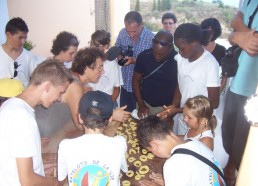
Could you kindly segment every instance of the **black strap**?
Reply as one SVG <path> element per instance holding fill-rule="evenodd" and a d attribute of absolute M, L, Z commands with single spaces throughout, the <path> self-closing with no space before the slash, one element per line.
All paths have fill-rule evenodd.
<path fill-rule="evenodd" d="M 247 6 L 250 4 L 251 0 L 249 0 L 247 4 Z"/>
<path fill-rule="evenodd" d="M 195 152 L 188 149 L 180 148 L 176 149 L 171 155 L 171 156 L 175 154 L 186 154 L 191 155 L 195 157 L 201 161 L 205 163 L 216 171 L 221 177 L 221 179 L 222 177 L 225 183 L 225 179 L 224 175 L 218 167 L 212 162 L 203 156 Z"/>
<path fill-rule="evenodd" d="M 174 53 L 173 51 L 172 53 L 172 49 L 169 54 L 165 57 L 165 60 L 164 58 L 162 63 L 161 61 L 161 65 L 160 65 L 156 68 L 150 73 L 147 75 L 143 77 L 143 81 L 144 80 L 151 76 L 152 75 L 159 69 L 163 66 L 166 64 L 164 63 L 166 63 L 170 60 Z"/>
<path fill-rule="evenodd" d="M 150 73 L 146 76 L 142 78 L 144 79 L 144 80 L 151 76 L 152 75 L 165 64 L 168 60 L 167 60 L 164 62 L 155 69 Z"/>
<path fill-rule="evenodd" d="M 255 10 L 251 16 L 249 18 L 248 28 L 251 29 L 251 26 L 254 18 L 258 10 L 258 4 Z M 250 3 L 250 2 L 249 1 L 249 3 Z"/>

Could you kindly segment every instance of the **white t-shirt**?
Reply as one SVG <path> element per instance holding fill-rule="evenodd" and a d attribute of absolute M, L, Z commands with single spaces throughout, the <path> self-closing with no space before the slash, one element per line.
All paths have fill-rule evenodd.
<path fill-rule="evenodd" d="M 61 142 L 59 146 L 58 155 L 58 180 L 61 181 L 65 179 L 68 175 L 68 182 L 70 186 L 75 185 L 81 186 L 84 185 L 103 185 L 118 186 L 120 185 L 120 181 L 119 177 L 120 169 L 124 172 L 127 172 L 127 164 L 125 156 L 127 148 L 126 142 L 125 138 L 121 136 L 111 137 L 106 136 L 102 134 L 86 134 L 82 136 L 74 139 L 66 139 Z"/>
<path fill-rule="evenodd" d="M 208 130 L 196 136 L 192 137 L 188 137 L 189 128 L 188 130 L 184 137 L 184 141 L 188 140 L 188 139 L 192 140 L 193 139 L 199 140 L 205 137 L 209 137 L 213 139 L 214 138 L 211 130 Z"/>
<path fill-rule="evenodd" d="M 181 94 L 181 98 L 180 107 L 184 106 L 188 98 L 190 98 L 198 95 L 202 95 L 208 97 L 208 92 L 207 87 L 220 87 L 220 83 L 219 64 L 211 53 L 204 49 L 204 53 L 196 60 L 190 63 L 187 58 L 183 58 L 179 53 L 175 58 L 178 64 L 178 79 L 179 89 Z M 174 119 L 174 132 L 179 135 L 184 135 L 187 131 L 187 126 L 183 120 L 183 114 L 179 113 Z"/>
<path fill-rule="evenodd" d="M 89 83 L 89 87 L 90 85 L 94 90 L 98 90 L 106 93 L 112 96 L 114 87 L 121 87 L 119 86 L 123 85 L 123 81 L 121 73 L 121 66 L 118 65 L 117 59 L 116 59 L 112 61 L 110 61 L 106 60 L 104 63 L 104 74 L 100 77 L 99 82 L 95 84 L 91 83 Z"/>
<path fill-rule="evenodd" d="M 17 98 L 11 98 L 3 103 L 0 109 L 0 160 L 0 185 L 3 186 L 7 185 L 10 186 L 16 186 L 20 185 L 17 169 L 16 162 L 16 158 L 27 158 L 32 157 L 33 161 L 33 166 L 34 172 L 40 175 L 44 176 L 44 169 L 41 154 L 41 142 L 38 127 L 36 122 L 33 108 L 29 106 L 26 102 L 21 99 Z"/>
<path fill-rule="evenodd" d="M 18 74 L 17 75 L 15 78 L 20 80 L 23 84 L 26 87 L 29 83 L 30 78 L 33 72 L 37 65 L 35 61 L 35 58 L 31 52 L 24 49 L 23 50 L 21 54 L 18 58 L 14 60 L 3 50 L 2 45 L 0 48 L 0 73 L 0 78 L 13 78 L 14 76 L 14 62 L 16 61 L 18 64 L 19 65 L 17 69 Z"/>
<path fill-rule="evenodd" d="M 172 186 L 172 185 L 179 186 L 216 186 L 225 185 L 218 173 L 210 167 L 205 163 L 201 161 L 195 157 L 191 155 L 183 154 L 175 154 L 169 158 L 165 163 L 163 169 L 165 185 Z M 171 153 L 172 154 L 175 150 L 179 148 L 183 148 L 191 150 L 207 158 L 216 165 L 220 167 L 218 163 L 215 159 L 213 154 L 211 150 L 209 149 L 203 144 L 197 140 L 193 140 L 184 144 L 179 145 L 174 148 Z M 221 168 L 219 169 L 223 172 Z"/>

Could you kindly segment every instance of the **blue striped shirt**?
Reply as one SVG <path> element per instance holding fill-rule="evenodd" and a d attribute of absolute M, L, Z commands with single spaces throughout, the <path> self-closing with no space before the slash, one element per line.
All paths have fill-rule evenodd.
<path fill-rule="evenodd" d="M 140 53 L 143 51 L 152 47 L 152 39 L 154 38 L 154 34 L 149 30 L 144 27 L 140 36 L 137 40 L 137 41 L 134 45 L 133 43 L 125 28 L 122 29 L 119 33 L 118 37 L 116 41 L 115 46 L 122 47 L 120 48 L 126 49 L 128 45 L 134 46 L 133 47 L 133 57 L 137 57 L 139 53 Z M 134 68 L 135 65 L 133 64 L 129 64 L 131 65 L 123 66 L 122 69 L 122 75 L 124 84 L 123 87 L 126 91 L 131 92 L 132 92 L 132 80 Z"/>

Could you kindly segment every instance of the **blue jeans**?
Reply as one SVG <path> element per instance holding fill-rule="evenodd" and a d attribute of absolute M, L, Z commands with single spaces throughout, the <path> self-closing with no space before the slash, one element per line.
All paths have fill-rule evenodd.
<path fill-rule="evenodd" d="M 132 112 L 136 107 L 136 100 L 133 92 L 128 92 L 123 88 L 121 86 L 120 102 L 120 107 L 127 105 L 126 111 Z"/>

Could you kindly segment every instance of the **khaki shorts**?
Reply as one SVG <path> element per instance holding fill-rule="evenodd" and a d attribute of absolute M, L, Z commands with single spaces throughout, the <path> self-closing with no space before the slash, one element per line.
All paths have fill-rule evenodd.
<path fill-rule="evenodd" d="M 149 108 L 149 115 L 155 115 L 163 111 L 164 110 L 166 110 L 162 107 L 164 106 L 153 107 L 149 105 L 146 101 L 144 101 L 145 105 Z M 137 110 L 139 108 L 137 104 Z"/>

